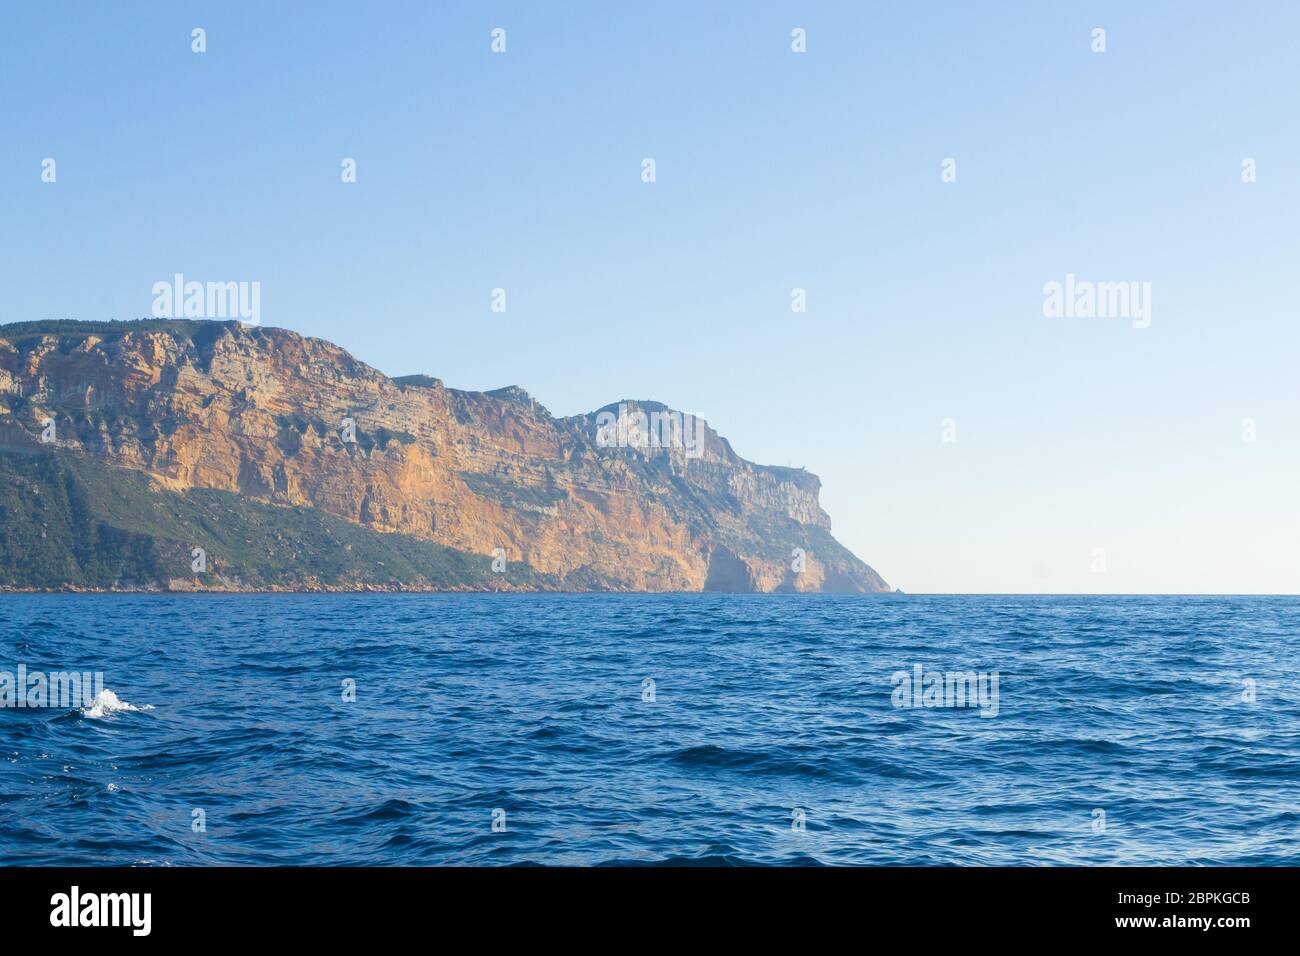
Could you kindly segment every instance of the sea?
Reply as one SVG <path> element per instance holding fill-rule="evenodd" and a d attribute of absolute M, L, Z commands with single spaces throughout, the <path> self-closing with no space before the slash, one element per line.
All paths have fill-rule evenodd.
<path fill-rule="evenodd" d="M 798 595 L 366 594 L 0 595 L 0 864 L 13 865 L 865 865 L 880 866 L 1099 865 L 1297 865 L 1300 857 L 1300 599 L 1277 597 Z M 31 694 L 33 672 L 98 673 L 93 699 L 61 703 Z"/>

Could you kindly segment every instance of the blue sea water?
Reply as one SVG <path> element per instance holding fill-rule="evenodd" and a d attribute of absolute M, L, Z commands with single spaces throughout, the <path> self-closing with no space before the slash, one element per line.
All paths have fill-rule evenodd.
<path fill-rule="evenodd" d="M 7 864 L 602 864 L 606 863 L 867 864 L 1300 864 L 1300 599 L 1251 597 L 543 595 L 0 596 L 0 669 L 103 671 L 105 686 L 136 710 L 0 709 L 0 862 Z M 998 672 L 997 716 L 969 707 L 895 707 L 895 672 Z"/>

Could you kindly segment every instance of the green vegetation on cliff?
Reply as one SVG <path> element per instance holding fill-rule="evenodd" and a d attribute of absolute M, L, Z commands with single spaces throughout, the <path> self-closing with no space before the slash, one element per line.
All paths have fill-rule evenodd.
<path fill-rule="evenodd" d="M 0 587 L 43 588 L 54 582 L 73 587 L 139 589 L 179 587 L 247 588 L 274 587 L 483 589 L 556 587 L 560 583 L 518 562 L 509 562 L 504 573 L 493 573 L 490 556 L 471 554 L 405 535 L 378 533 L 312 508 L 282 507 L 256 502 L 228 492 L 200 489 L 180 493 L 162 489 L 145 474 L 114 467 L 75 453 L 0 449 Z M 191 569 L 191 548 L 206 551 L 207 573 L 195 574 Z"/>

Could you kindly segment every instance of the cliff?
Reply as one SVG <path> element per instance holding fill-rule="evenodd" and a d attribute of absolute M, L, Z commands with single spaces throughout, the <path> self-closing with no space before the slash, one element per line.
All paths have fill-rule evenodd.
<path fill-rule="evenodd" d="M 877 574 L 835 541 L 818 499 L 820 480 L 806 471 L 757 465 L 740 458 L 707 423 L 652 402 L 619 402 L 583 416 L 556 418 L 516 386 L 483 393 L 455 390 L 426 375 L 390 379 L 333 344 L 280 329 L 243 327 L 238 323 L 170 320 L 121 323 L 47 322 L 0 326 L 0 586 L 129 589 L 465 589 L 811 591 L 866 592 L 889 590 Z"/>

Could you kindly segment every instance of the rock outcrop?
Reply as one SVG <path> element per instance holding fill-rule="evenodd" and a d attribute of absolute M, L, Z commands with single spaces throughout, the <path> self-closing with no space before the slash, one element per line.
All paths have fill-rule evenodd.
<path fill-rule="evenodd" d="M 654 402 L 620 402 L 584 416 L 557 419 L 519 387 L 483 392 L 458 391 L 429 376 L 386 377 L 333 344 L 282 329 L 245 327 L 236 322 L 175 321 L 119 323 L 27 323 L 0 327 L 0 478 L 6 531 L 0 536 L 0 584 L 12 587 L 197 588 L 519 588 L 658 591 L 886 591 L 882 578 L 836 542 L 818 499 L 820 481 L 807 471 L 757 465 L 740 458 L 707 423 Z M 51 567 L 42 576 L 23 572 L 22 547 L 43 549 Z M 321 535 L 368 558 L 333 562 L 322 548 Z M 42 494 L 65 502 L 43 518 L 28 505 Z M 195 549 L 203 550 L 203 571 L 192 571 Z"/>

